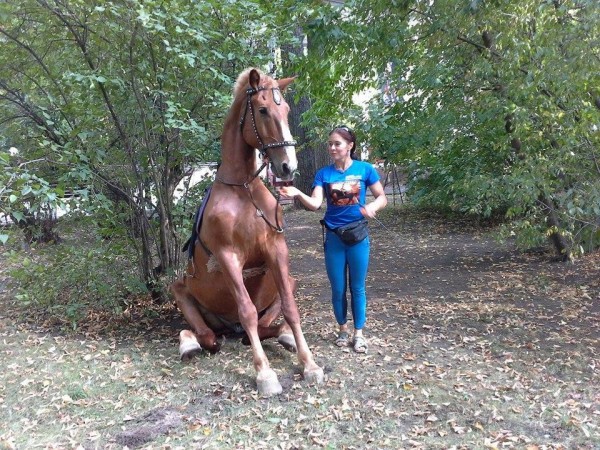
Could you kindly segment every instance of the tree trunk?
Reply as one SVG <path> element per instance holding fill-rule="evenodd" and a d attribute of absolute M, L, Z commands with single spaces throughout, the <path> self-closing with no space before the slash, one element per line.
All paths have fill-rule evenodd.
<path fill-rule="evenodd" d="M 303 192 L 309 195 L 312 191 L 312 186 L 316 172 L 319 168 L 328 163 L 329 160 L 325 144 L 315 144 L 314 139 L 301 124 L 302 115 L 310 109 L 311 103 L 308 98 L 302 97 L 295 101 L 294 96 L 293 83 L 286 98 L 290 107 L 290 113 L 288 117 L 291 132 L 299 144 L 297 148 L 298 168 L 298 174 L 294 181 L 294 185 Z M 284 72 L 289 71 L 289 66 L 288 55 L 292 54 L 302 57 L 304 50 L 304 41 L 305 35 L 302 29 L 298 27 L 295 32 L 297 40 L 300 44 L 296 46 L 288 45 L 281 48 L 283 66 Z M 295 207 L 302 207 L 300 202 L 296 200 Z"/>
<path fill-rule="evenodd" d="M 558 258 L 562 261 L 572 261 L 572 257 L 569 245 L 565 238 L 560 232 L 560 221 L 557 213 L 556 212 L 556 206 L 553 200 L 549 198 L 544 194 L 542 194 L 539 199 L 545 208 L 547 216 L 547 222 L 549 226 L 555 230 L 549 235 L 551 242 L 552 242 L 557 253 Z"/>

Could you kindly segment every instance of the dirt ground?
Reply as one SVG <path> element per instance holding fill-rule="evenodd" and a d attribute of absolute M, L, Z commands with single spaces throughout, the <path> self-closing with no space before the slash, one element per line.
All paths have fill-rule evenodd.
<path fill-rule="evenodd" d="M 374 339 L 385 338 L 387 333 L 380 334 L 379 327 L 430 331 L 443 325 L 447 332 L 452 330 L 458 333 L 466 327 L 507 339 L 525 333 L 538 346 L 551 348 L 569 341 L 589 344 L 593 347 L 599 345 L 600 329 L 600 253 L 588 255 L 573 264 L 556 262 L 550 249 L 538 249 L 534 252 L 520 252 L 509 242 L 499 243 L 494 226 L 459 220 L 447 220 L 437 214 L 395 209 L 378 215 L 381 222 L 371 221 L 371 260 L 367 285 L 370 333 Z M 295 211 L 287 216 L 292 272 L 299 279 L 302 296 L 314 300 L 322 319 L 330 318 L 328 282 L 324 270 L 318 214 L 301 211 Z"/>
<path fill-rule="evenodd" d="M 449 220 L 434 214 L 390 207 L 379 216 L 385 227 L 371 220 L 372 255 L 367 291 L 369 301 L 366 333 L 370 347 L 366 356 L 334 346 L 335 329 L 321 247 L 320 214 L 291 210 L 285 213 L 292 274 L 299 280 L 298 303 L 307 340 L 327 376 L 323 386 L 306 386 L 294 356 L 282 350 L 275 342 L 265 342 L 265 349 L 285 391 L 273 399 L 257 398 L 249 350 L 238 341 L 226 340 L 219 355 L 204 355 L 186 366 L 178 361 L 176 335 L 184 324 L 178 312 L 168 304 L 157 314 L 139 313 L 105 323 L 84 323 L 77 336 L 15 318 L 15 304 L 6 294 L 0 298 L 0 365 L 8 368 L 0 377 L 0 448 L 349 448 L 362 449 L 434 448 L 489 449 L 511 448 L 544 449 L 600 449 L 600 253 L 589 255 L 572 264 L 553 262 L 550 252 L 520 253 L 510 244 L 494 240 L 495 228 L 462 220 Z"/>
<path fill-rule="evenodd" d="M 453 382 L 442 388 L 442 399 L 450 388 L 456 393 L 477 392 L 480 407 L 464 425 L 481 431 L 496 420 L 503 427 L 492 437 L 471 443 L 464 448 L 497 448 L 515 445 L 519 448 L 600 448 L 600 389 L 587 390 L 588 410 L 582 423 L 575 412 L 553 413 L 562 420 L 553 430 L 545 429 L 530 411 L 537 409 L 541 417 L 550 409 L 541 399 L 546 387 L 557 398 L 566 386 L 600 385 L 600 253 L 590 254 L 573 264 L 556 262 L 551 250 L 525 253 L 516 250 L 510 242 L 498 243 L 495 227 L 462 220 L 447 220 L 437 215 L 393 208 L 384 212 L 379 223 L 372 221 L 372 256 L 368 280 L 369 316 L 366 332 L 371 344 L 371 352 L 383 357 L 383 362 L 368 366 L 372 379 L 379 379 L 387 370 L 379 371 L 377 367 L 397 367 L 408 362 L 408 372 L 401 370 L 404 388 L 410 392 L 422 383 L 431 387 L 431 378 Z M 302 298 L 311 303 L 305 314 L 318 330 L 315 337 L 322 347 L 331 346 L 335 333 L 320 243 L 321 237 L 315 214 L 298 212 L 289 216 L 293 272 L 299 275 Z M 446 413 L 430 413 L 440 407 L 428 387 L 420 391 L 432 400 L 425 416 L 433 415 L 423 428 L 411 428 L 414 433 L 428 435 L 442 421 L 453 434 L 462 433 L 459 417 L 469 409 L 456 404 L 452 394 L 440 403 L 449 409 Z M 566 424 L 566 436 L 585 430 L 581 440 L 562 437 L 553 442 L 551 435 Z M 584 389 L 576 389 L 562 404 L 574 404 L 586 397 Z M 498 412 L 495 401 L 502 403 L 516 416 L 511 419 Z M 512 381 L 501 381 L 486 372 L 492 369 L 497 373 L 510 373 Z M 444 431 L 438 430 L 443 443 L 446 436 Z M 333 365 L 332 372 L 336 374 L 338 365 Z M 411 443 L 419 446 L 418 438 Z"/>

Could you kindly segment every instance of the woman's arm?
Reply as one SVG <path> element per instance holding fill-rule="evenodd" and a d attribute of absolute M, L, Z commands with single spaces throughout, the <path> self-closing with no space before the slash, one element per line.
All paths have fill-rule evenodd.
<path fill-rule="evenodd" d="M 369 188 L 375 199 L 361 208 L 361 212 L 364 217 L 370 218 L 374 218 L 377 212 L 382 209 L 387 205 L 387 198 L 380 180 L 369 187 Z"/>
<path fill-rule="evenodd" d="M 310 210 L 315 211 L 320 208 L 323 202 L 323 189 L 321 186 L 317 186 L 313 189 L 311 197 L 309 196 L 293 186 L 285 186 L 280 188 L 280 192 L 285 196 L 293 198 L 297 198 L 306 208 Z"/>

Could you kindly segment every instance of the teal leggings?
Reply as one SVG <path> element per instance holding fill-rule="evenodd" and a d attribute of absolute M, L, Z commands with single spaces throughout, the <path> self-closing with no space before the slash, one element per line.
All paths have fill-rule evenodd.
<path fill-rule="evenodd" d="M 327 229 L 324 250 L 326 268 L 332 291 L 332 304 L 335 317 L 339 325 L 347 323 L 347 311 L 348 305 L 346 293 L 349 281 L 351 298 L 351 307 L 355 330 L 360 330 L 365 326 L 367 302 L 366 293 L 366 278 L 368 270 L 370 251 L 370 242 L 368 237 L 359 243 L 352 246 L 344 244 L 333 231 Z"/>

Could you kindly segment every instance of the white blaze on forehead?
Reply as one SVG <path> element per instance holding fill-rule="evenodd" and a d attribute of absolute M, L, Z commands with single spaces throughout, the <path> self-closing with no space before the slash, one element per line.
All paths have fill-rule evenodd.
<path fill-rule="evenodd" d="M 288 160 L 288 166 L 293 173 L 297 168 L 297 161 L 295 147 L 293 146 L 285 146 L 285 152 L 287 156 Z M 282 121 L 281 125 L 283 140 L 291 142 L 294 140 L 289 129 L 289 125 Z"/>

